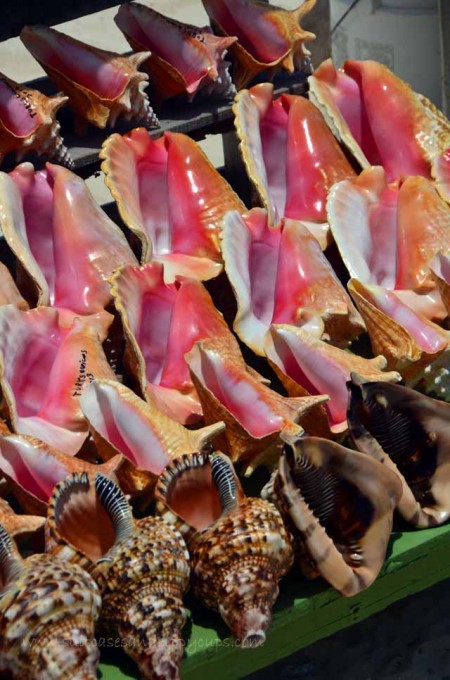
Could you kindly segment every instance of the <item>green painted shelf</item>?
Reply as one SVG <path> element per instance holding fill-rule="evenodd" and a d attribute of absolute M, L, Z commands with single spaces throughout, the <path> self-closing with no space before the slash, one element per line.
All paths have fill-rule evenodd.
<path fill-rule="evenodd" d="M 218 616 L 199 608 L 194 611 L 192 627 L 187 624 L 185 657 L 182 666 L 182 680 L 212 677 L 216 680 L 234 680 L 268 665 L 339 630 L 351 625 L 385 608 L 394 602 L 426 588 L 450 576 L 450 524 L 441 527 L 420 531 L 409 530 L 395 531 L 392 535 L 387 560 L 379 577 L 369 589 L 352 598 L 345 598 L 318 581 L 310 582 L 293 575 L 283 581 L 279 600 L 275 608 L 272 625 L 265 644 L 258 649 L 242 650 L 235 646 Z M 123 680 L 137 677 L 135 669 L 123 652 L 106 650 L 100 668 L 103 680 Z"/>

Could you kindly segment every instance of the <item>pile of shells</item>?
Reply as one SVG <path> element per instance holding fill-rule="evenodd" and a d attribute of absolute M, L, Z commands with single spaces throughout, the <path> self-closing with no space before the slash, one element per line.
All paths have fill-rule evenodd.
<path fill-rule="evenodd" d="M 264 644 L 282 579 L 292 568 L 299 578 L 320 578 L 347 597 L 371 586 L 384 565 L 396 511 L 414 528 L 442 525 L 450 515 L 449 437 L 450 257 L 450 124 L 440 112 L 379 63 L 349 61 L 339 70 L 328 60 L 310 78 L 310 99 L 284 94 L 276 98 L 270 82 L 241 89 L 257 71 L 304 66 L 309 35 L 298 27 L 299 18 L 315 4 L 309 0 L 292 13 L 248 0 L 241 2 L 242 21 L 228 23 L 236 5 L 232 0 L 203 0 L 216 31 L 182 25 L 136 3 L 121 8 L 116 21 L 137 53 L 129 58 L 97 50 L 46 27 L 24 28 L 22 39 L 65 94 L 44 104 L 53 113 L 67 98 L 77 117 L 103 127 L 122 115 L 150 126 L 156 121 L 144 91 L 150 74 L 157 104 L 175 95 L 235 94 L 224 63 L 224 51 L 230 49 L 237 93 L 233 107 L 243 164 L 254 187 L 253 205 L 246 205 L 190 137 L 169 131 L 154 140 L 144 127 L 108 137 L 101 150 L 102 168 L 123 223 L 118 227 L 95 202 L 84 181 L 67 167 L 54 116 L 45 123 L 54 137 L 40 146 L 56 160 L 38 171 L 28 162 L 0 175 L 0 225 L 11 254 L 9 266 L 0 265 L 0 667 L 18 678 L 62 678 L 95 678 L 98 661 L 97 634 L 119 639 L 143 678 L 178 678 L 184 648 L 185 594 L 189 588 L 200 603 L 219 614 L 242 649 Z M 257 19 L 268 34 L 279 30 L 276 50 L 268 43 L 252 56 L 251 40 L 232 32 Z M 263 480 L 260 497 L 246 495 L 244 488 L 250 476 Z M 3 147 L 0 126 L 0 154 L 23 149 L 12 137 Z M 23 92 L 15 105 L 34 105 L 39 96 Z M 0 77 L 0 117 L 3 89 L 17 86 Z M 195 61 L 196 69 L 185 69 L 182 53 Z M 160 72 L 171 73 L 162 89 Z M 29 140 L 43 136 L 30 128 Z"/>

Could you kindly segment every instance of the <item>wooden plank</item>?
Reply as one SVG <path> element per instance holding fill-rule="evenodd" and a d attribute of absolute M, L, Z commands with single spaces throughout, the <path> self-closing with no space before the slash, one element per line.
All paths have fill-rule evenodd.
<path fill-rule="evenodd" d="M 216 680 L 234 680 L 268 665 L 335 632 L 351 625 L 385 608 L 394 602 L 431 586 L 450 576 L 450 564 L 448 557 L 450 546 L 450 524 L 440 527 L 423 531 L 407 530 L 403 532 L 395 531 L 391 538 L 388 558 L 380 576 L 370 588 L 353 598 L 345 598 L 318 582 L 310 582 L 291 576 L 282 583 L 280 597 L 275 609 L 272 626 L 264 645 L 258 649 L 240 650 L 229 637 L 218 616 L 202 609 L 194 610 L 193 617 L 195 621 L 189 633 L 182 673 L 183 680 L 195 680 L 200 677 L 212 677 Z M 102 663 L 100 667 L 105 680 L 124 680 L 137 677 L 135 669 L 122 652 L 118 651 L 120 640 L 110 642 L 117 650 L 104 650 Z"/>
<path fill-rule="evenodd" d="M 440 34 L 441 57 L 442 73 L 442 111 L 448 116 L 450 116 L 450 4 L 449 0 L 439 0 Z"/>

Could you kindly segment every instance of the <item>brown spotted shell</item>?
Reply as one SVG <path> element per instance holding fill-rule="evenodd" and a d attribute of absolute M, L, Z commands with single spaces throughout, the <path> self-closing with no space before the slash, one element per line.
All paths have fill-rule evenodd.
<path fill-rule="evenodd" d="M 67 559 L 80 562 L 92 575 L 99 587 L 102 597 L 102 609 L 100 625 L 109 635 L 120 638 L 124 644 L 124 650 L 137 663 L 142 678 L 174 679 L 179 677 L 179 665 L 183 652 L 183 645 L 180 633 L 186 619 L 182 598 L 188 587 L 190 574 L 189 557 L 184 541 L 179 532 L 165 524 L 158 516 L 135 521 L 129 504 L 117 485 L 105 476 L 97 474 L 94 485 L 85 473 L 71 475 L 56 487 L 49 505 L 47 529 L 47 549 Z"/>
<path fill-rule="evenodd" d="M 300 567 L 305 575 L 310 578 L 320 575 L 342 594 L 348 596 L 354 595 L 366 588 L 374 581 L 383 565 L 392 528 L 394 509 L 401 495 L 401 485 L 397 476 L 378 462 L 329 440 L 313 437 L 304 437 L 285 447 L 273 485 L 276 504 L 294 537 L 296 554 Z"/>
<path fill-rule="evenodd" d="M 157 510 L 163 514 L 165 521 L 175 523 L 185 533 L 192 560 L 195 595 L 207 606 L 219 612 L 229 627 L 237 643 L 243 647 L 259 646 L 265 641 L 266 633 L 271 621 L 271 612 L 279 592 L 278 583 L 291 567 L 293 560 L 291 542 L 280 515 L 272 504 L 260 499 L 244 497 L 230 459 L 222 454 L 189 454 L 172 462 L 161 476 L 156 488 Z"/>
<path fill-rule="evenodd" d="M 450 404 L 433 399 L 407 387 L 367 381 L 353 374 L 348 386 L 350 394 L 348 412 L 349 432 L 358 449 L 378 460 L 397 474 L 401 481 L 403 489 L 402 497 L 398 505 L 398 511 L 410 523 L 419 528 L 443 524 L 450 516 Z"/>
<path fill-rule="evenodd" d="M 9 671 L 16 680 L 60 680 L 65 677 L 74 680 L 95 680 L 99 654 L 94 638 L 94 627 L 100 611 L 101 600 L 95 581 L 78 565 L 64 563 L 51 555 L 36 554 L 23 561 L 14 543 L 4 529 L 0 526 L 0 672 Z"/>

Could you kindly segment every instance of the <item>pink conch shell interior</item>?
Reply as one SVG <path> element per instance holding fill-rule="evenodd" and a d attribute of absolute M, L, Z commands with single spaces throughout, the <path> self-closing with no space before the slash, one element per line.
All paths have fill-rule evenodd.
<path fill-rule="evenodd" d="M 236 38 L 220 38 L 213 35 L 209 27 L 201 28 L 171 20 L 148 7 L 134 3 L 121 5 L 115 20 L 119 27 L 125 34 L 144 48 L 157 55 L 176 68 L 185 80 L 187 93 L 193 94 L 206 82 L 217 79 L 219 74 L 218 63 L 227 47 L 234 42 Z"/>
<path fill-rule="evenodd" d="M 25 106 L 22 98 L 18 96 L 2 78 L 0 78 L 0 118 L 1 124 L 17 137 L 26 137 L 36 130 L 39 124 L 39 117 L 35 115 L 31 117 L 29 107 Z"/>
<path fill-rule="evenodd" d="M 342 257 L 351 275 L 364 283 L 374 284 L 391 289 L 429 293 L 435 286 L 429 266 L 434 255 L 441 250 L 450 248 L 450 209 L 440 197 L 429 181 L 419 177 L 407 177 L 397 182 L 387 183 L 384 170 L 379 166 L 365 170 L 354 182 L 346 180 L 335 185 L 330 192 L 327 207 L 331 228 Z M 431 305 L 429 317 L 434 315 Z"/>
<path fill-rule="evenodd" d="M 83 180 L 70 171 L 60 166 L 47 164 L 46 169 L 35 172 L 31 164 L 25 163 L 16 167 L 10 176 L 19 189 L 22 205 L 18 202 L 20 198 L 16 195 L 14 199 L 16 207 L 16 224 L 9 226 L 16 231 L 14 249 L 25 265 L 31 259 L 44 278 L 51 304 L 83 314 L 99 312 L 110 299 L 110 292 L 107 278 L 115 268 L 124 263 L 135 264 L 136 260 L 122 233 L 94 201 Z M 3 192 L 0 200 L 8 200 Z M 9 185 L 5 179 L 5 191 Z"/>
<path fill-rule="evenodd" d="M 222 241 L 223 257 L 227 274 L 236 296 L 238 307 L 234 327 L 240 338 L 259 354 L 263 354 L 264 339 L 271 323 L 286 323 L 301 326 L 315 318 L 318 332 L 322 329 L 322 319 L 326 330 L 337 340 L 348 340 L 363 329 L 363 324 L 350 299 L 321 250 L 316 240 L 301 222 L 288 219 L 283 220 L 278 228 L 271 228 L 268 223 L 266 210 L 256 208 L 243 216 L 234 211 L 227 214 L 223 220 Z"/>
<path fill-rule="evenodd" d="M 153 257 L 171 264 L 171 259 L 193 261 L 191 276 L 195 276 L 195 266 L 202 265 L 201 279 L 217 275 L 220 271 L 220 252 L 218 235 L 221 216 L 230 209 L 244 210 L 244 206 L 225 181 L 211 164 L 195 142 L 182 134 L 166 132 L 160 139 L 154 141 L 142 127 L 122 136 L 113 135 L 105 142 L 102 155 L 105 160 L 102 166 L 107 176 L 106 181 L 119 206 L 123 220 L 142 242 L 143 250 L 142 258 L 145 262 L 149 257 L 153 245 Z M 188 275 L 185 269 L 181 274 Z"/>
<path fill-rule="evenodd" d="M 153 262 L 139 268 L 125 267 L 116 275 L 113 288 L 116 306 L 122 313 L 126 332 L 140 363 L 140 384 L 143 395 L 147 392 L 161 410 L 179 422 L 186 422 L 191 416 L 201 416 L 201 408 L 194 390 L 184 356 L 198 340 L 209 337 L 227 337 L 234 343 L 232 335 L 202 284 L 192 279 L 182 279 L 181 283 L 169 284 L 164 283 L 164 264 Z"/>
<path fill-rule="evenodd" d="M 430 161 L 444 151 L 450 141 L 450 126 L 428 101 L 413 92 L 409 86 L 395 75 L 385 66 L 374 61 L 346 61 L 341 70 L 336 70 L 329 59 L 321 65 L 311 78 L 311 88 L 314 100 L 327 109 L 331 119 L 331 124 L 336 126 L 343 141 L 351 135 L 360 147 L 351 149 L 363 165 L 382 165 L 385 169 L 389 182 L 403 175 L 416 175 L 431 179 Z"/>
<path fill-rule="evenodd" d="M 241 92 L 237 97 L 234 109 L 236 116 L 235 124 L 241 141 L 241 149 L 250 177 L 255 184 L 271 221 L 277 222 L 282 216 L 306 221 L 313 234 L 319 239 L 323 248 L 327 246 L 326 225 L 319 228 L 319 224 L 326 223 L 326 199 L 328 191 L 334 183 L 343 179 L 356 177 L 355 173 L 326 124 L 319 110 L 305 98 L 291 95 L 283 95 L 272 101 L 273 86 L 266 83 Z"/>
<path fill-rule="evenodd" d="M 348 353 L 313 337 L 301 329 L 294 329 L 281 325 L 273 325 L 270 331 L 270 336 L 266 343 L 266 355 L 286 375 L 312 395 L 327 394 L 331 398 L 323 405 L 327 412 L 331 432 L 338 433 L 347 430 L 346 413 L 348 397 L 346 383 L 350 378 L 351 371 L 358 371 L 362 374 L 377 375 L 378 380 L 399 381 L 400 375 L 394 372 L 382 373 L 387 363 L 383 356 L 368 360 Z"/>
<path fill-rule="evenodd" d="M 115 378 L 108 364 L 101 345 L 101 339 L 94 328 L 87 327 L 80 319 L 75 319 L 71 328 L 60 326 L 57 310 L 43 307 L 23 313 L 11 306 L 0 308 L 0 357 L 3 380 L 3 390 L 12 423 L 17 432 L 38 437 L 50 445 L 72 455 L 78 451 L 87 435 L 88 429 L 79 407 L 79 398 L 85 385 L 96 377 Z"/>

